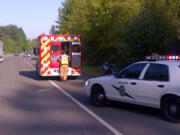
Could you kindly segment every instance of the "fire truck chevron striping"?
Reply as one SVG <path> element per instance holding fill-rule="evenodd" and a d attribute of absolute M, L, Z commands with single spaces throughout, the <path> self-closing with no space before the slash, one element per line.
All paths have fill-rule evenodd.
<path fill-rule="evenodd" d="M 45 43 L 43 43 L 44 41 L 43 37 L 41 40 L 41 45 L 42 43 L 41 48 L 41 68 L 42 66 L 41 71 L 42 75 L 45 75 L 50 74 L 50 70 L 51 70 L 49 66 L 47 69 L 45 65 L 48 64 L 50 64 L 50 46 L 47 45 L 50 43 L 50 39 L 49 38 L 46 42 L 45 40 Z"/>
<path fill-rule="evenodd" d="M 38 37 L 38 44 L 36 48 L 37 51 L 38 49 L 38 56 L 36 69 L 39 76 L 59 76 L 59 69 L 60 65 L 58 59 L 61 55 L 62 50 L 65 50 L 67 54 L 68 54 L 70 59 L 69 64 L 70 62 L 69 67 L 68 76 L 80 76 L 81 74 L 81 67 L 82 63 L 81 56 L 81 36 L 77 35 L 42 35 Z"/>

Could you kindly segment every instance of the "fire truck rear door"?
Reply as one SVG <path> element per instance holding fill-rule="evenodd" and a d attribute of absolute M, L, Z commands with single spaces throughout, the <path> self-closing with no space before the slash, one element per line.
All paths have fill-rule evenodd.
<path fill-rule="evenodd" d="M 80 68 L 81 66 L 81 43 L 79 42 L 73 42 L 72 45 L 72 67 Z"/>
<path fill-rule="evenodd" d="M 54 68 L 59 68 L 59 60 L 58 60 L 60 56 L 61 48 L 61 42 L 52 42 L 51 45 L 51 66 L 52 70 Z"/>

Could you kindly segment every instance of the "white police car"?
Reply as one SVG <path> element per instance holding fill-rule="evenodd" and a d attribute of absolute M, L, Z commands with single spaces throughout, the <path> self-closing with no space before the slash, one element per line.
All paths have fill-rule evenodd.
<path fill-rule="evenodd" d="M 131 65 L 127 67 L 115 75 L 104 76 L 90 79 L 86 81 L 84 86 L 86 93 L 90 98 L 92 103 L 97 106 L 101 106 L 105 105 L 107 100 L 114 100 L 124 102 L 141 105 L 156 108 L 162 109 L 163 114 L 168 121 L 175 122 L 180 122 L 180 56 L 156 56 L 156 58 L 149 56 L 147 61 L 138 62 Z"/>

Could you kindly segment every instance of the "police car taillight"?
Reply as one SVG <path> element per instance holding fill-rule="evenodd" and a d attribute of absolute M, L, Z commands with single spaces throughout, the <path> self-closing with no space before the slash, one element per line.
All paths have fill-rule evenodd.
<path fill-rule="evenodd" d="M 153 56 L 146 56 L 146 60 L 150 61 L 163 60 L 180 60 L 180 56 L 178 55 L 171 55 L 167 56 L 163 55 L 155 55 Z"/>

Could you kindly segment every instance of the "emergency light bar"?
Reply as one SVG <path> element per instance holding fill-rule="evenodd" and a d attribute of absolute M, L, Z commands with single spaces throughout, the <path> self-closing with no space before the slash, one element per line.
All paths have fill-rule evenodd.
<path fill-rule="evenodd" d="M 63 39 L 63 37 L 59 37 L 59 41 L 62 41 Z"/>
<path fill-rule="evenodd" d="M 70 41 L 71 41 L 71 37 L 67 37 L 67 40 Z"/>
<path fill-rule="evenodd" d="M 48 40 L 48 37 L 44 37 L 43 40 L 46 41 Z"/>
<path fill-rule="evenodd" d="M 50 41 L 54 41 L 55 40 L 54 37 L 49 38 L 52 40 Z"/>
<path fill-rule="evenodd" d="M 146 60 L 150 61 L 163 60 L 180 60 L 180 55 L 171 55 L 167 56 L 163 55 L 157 55 L 153 56 L 146 56 Z"/>

